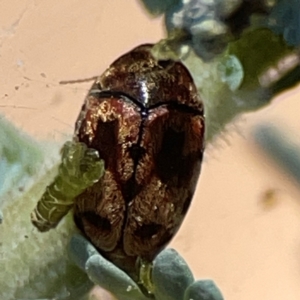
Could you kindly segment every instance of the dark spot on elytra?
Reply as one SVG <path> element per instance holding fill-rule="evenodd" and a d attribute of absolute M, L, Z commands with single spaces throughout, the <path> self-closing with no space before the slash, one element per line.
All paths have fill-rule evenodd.
<path fill-rule="evenodd" d="M 162 227 L 162 225 L 154 223 L 149 223 L 151 224 L 144 224 L 134 231 L 136 236 L 141 238 L 142 239 L 148 239 L 152 238 L 152 236 L 158 233 Z"/>
<path fill-rule="evenodd" d="M 123 196 L 126 203 L 128 203 L 140 192 L 143 187 L 142 186 L 137 184 L 135 179 L 133 175 L 129 180 L 124 183 L 121 183 L 121 191 Z"/>
<path fill-rule="evenodd" d="M 99 121 L 98 123 L 97 130 L 95 134 L 95 137 L 92 142 L 90 146 L 92 148 L 96 148 L 99 152 L 100 158 L 104 159 L 106 168 L 113 169 L 116 163 L 117 158 L 116 149 L 117 142 L 118 136 L 118 120 L 114 120 L 109 122 L 105 122 Z"/>
<path fill-rule="evenodd" d="M 83 227 L 83 223 L 84 221 L 94 226 L 100 230 L 103 231 L 111 231 L 111 225 L 108 219 L 106 218 L 104 218 L 95 213 L 91 211 L 87 211 L 87 212 L 80 213 L 79 216 L 75 216 L 75 221 L 77 225 L 80 229 Z M 78 223 L 79 221 L 79 225 Z"/>
<path fill-rule="evenodd" d="M 143 148 L 137 144 L 133 144 L 129 149 L 129 153 L 131 158 L 132 158 L 136 165 L 136 162 L 137 164 L 139 160 L 144 156 L 146 152 L 144 148 Z"/>
<path fill-rule="evenodd" d="M 171 65 L 172 65 L 175 63 L 171 60 L 160 60 L 157 62 L 159 66 L 160 66 L 164 69 L 170 66 Z"/>
<path fill-rule="evenodd" d="M 177 132 L 170 127 L 164 134 L 164 135 L 161 147 L 158 152 L 156 159 L 156 171 L 158 176 L 163 182 L 167 182 L 171 180 L 175 177 L 179 176 L 180 172 L 182 172 L 184 167 L 183 163 L 183 159 L 182 155 L 185 138 L 185 132 Z"/>

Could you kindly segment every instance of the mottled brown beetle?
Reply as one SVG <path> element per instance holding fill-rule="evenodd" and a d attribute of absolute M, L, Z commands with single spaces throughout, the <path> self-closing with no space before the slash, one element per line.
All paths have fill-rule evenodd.
<path fill-rule="evenodd" d="M 182 63 L 169 60 L 156 60 L 151 53 L 152 45 L 142 45 L 117 59 L 94 83 L 86 99 L 76 123 L 75 140 L 84 143 L 91 148 L 97 149 L 105 164 L 105 171 L 101 180 L 86 190 L 75 199 L 74 216 L 77 226 L 105 257 L 136 279 L 136 259 L 151 261 L 166 245 L 177 231 L 188 209 L 194 193 L 200 171 L 203 152 L 204 124 L 203 105 L 191 76 Z"/>

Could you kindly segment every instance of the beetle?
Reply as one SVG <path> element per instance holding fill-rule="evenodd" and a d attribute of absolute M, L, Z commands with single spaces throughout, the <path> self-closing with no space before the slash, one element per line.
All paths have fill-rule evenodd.
<path fill-rule="evenodd" d="M 134 278 L 138 259 L 150 262 L 166 245 L 176 233 L 184 218 L 192 200 L 200 172 L 204 146 L 204 115 L 203 104 L 192 78 L 186 67 L 179 61 L 157 59 L 151 53 L 153 45 L 147 44 L 137 47 L 117 59 L 93 84 L 85 100 L 75 126 L 74 140 L 97 150 L 105 165 L 104 175 L 101 179 L 76 197 L 74 205 L 74 219 L 77 226 L 99 251 L 99 252 Z"/>

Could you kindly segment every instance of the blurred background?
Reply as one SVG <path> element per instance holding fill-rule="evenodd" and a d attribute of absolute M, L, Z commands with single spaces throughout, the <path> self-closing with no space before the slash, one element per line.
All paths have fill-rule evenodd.
<path fill-rule="evenodd" d="M 299 299 L 300 289 L 300 198 L 299 181 L 283 169 L 257 143 L 279 138 L 283 151 L 300 148 L 300 130 L 299 105 L 300 90 L 299 86 L 276 97 L 269 106 L 256 112 L 242 115 L 227 127 L 225 132 L 207 147 L 201 175 L 196 194 L 189 212 L 179 232 L 170 245 L 182 255 L 198 279 L 213 278 L 225 297 L 230 300 L 270 299 L 274 300 L 285 299 L 294 300 Z M 60 86 L 59 81 L 82 79 L 101 74 L 111 62 L 125 52 L 142 43 L 155 43 L 165 36 L 161 18 L 154 19 L 144 11 L 139 2 L 118 0 L 110 1 L 91 0 L 84 3 L 78 0 L 58 2 L 39 0 L 2 0 L 2 9 L 0 13 L 0 65 L 2 70 L 0 84 L 0 113 L 21 130 L 38 139 L 61 144 L 72 135 L 75 121 L 91 82 Z M 264 124 L 269 124 L 281 130 L 281 135 L 268 131 L 266 127 L 258 127 Z M 297 157 L 291 162 L 296 171 L 298 162 Z"/>

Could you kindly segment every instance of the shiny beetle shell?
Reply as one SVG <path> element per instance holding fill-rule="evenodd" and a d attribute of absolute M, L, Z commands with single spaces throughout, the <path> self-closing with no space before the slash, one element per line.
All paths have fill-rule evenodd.
<path fill-rule="evenodd" d="M 97 149 L 105 164 L 105 172 L 101 180 L 89 188 L 75 199 L 74 218 L 78 227 L 102 254 L 128 273 L 132 274 L 138 257 L 149 262 L 161 251 L 176 233 L 186 214 L 193 196 L 200 171 L 203 153 L 204 124 L 203 105 L 191 76 L 182 63 L 169 60 L 156 60 L 151 53 L 152 45 L 142 45 L 117 59 L 94 83 L 86 99 L 76 123 L 75 140 L 84 143 L 89 147 Z"/>

